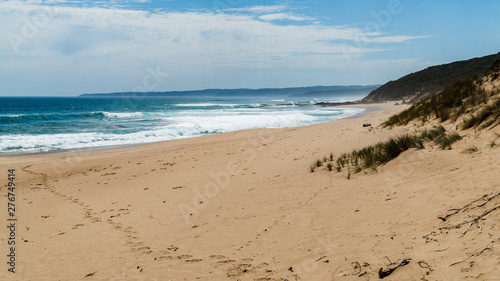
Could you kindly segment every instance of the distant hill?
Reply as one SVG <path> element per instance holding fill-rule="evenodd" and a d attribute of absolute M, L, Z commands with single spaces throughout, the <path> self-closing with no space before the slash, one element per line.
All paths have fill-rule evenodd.
<path fill-rule="evenodd" d="M 319 86 L 305 87 L 283 88 L 244 89 L 213 89 L 186 91 L 149 92 L 125 92 L 107 93 L 85 94 L 80 95 L 80 97 L 124 97 L 135 96 L 148 97 L 171 96 L 187 96 L 210 97 L 252 96 L 271 96 L 294 97 L 320 97 L 340 95 L 359 94 L 365 92 L 367 93 L 381 85 L 361 86 L 355 85 L 357 86 Z"/>
<path fill-rule="evenodd" d="M 363 95 L 368 95 L 372 91 L 381 86 L 379 85 L 369 85 L 367 86 L 335 86 L 331 89 L 325 90 L 315 90 L 300 94 L 291 95 L 291 97 L 326 97 L 338 95 L 354 95 L 358 96 Z"/>
<path fill-rule="evenodd" d="M 412 103 L 416 102 L 439 92 L 457 80 L 466 78 L 475 74 L 485 74 L 496 59 L 500 59 L 500 53 L 492 55 L 461 61 L 430 67 L 423 70 L 405 76 L 395 81 L 391 81 L 385 84 L 373 91 L 366 97 L 361 102 L 378 102 L 400 100 L 405 100 Z"/>

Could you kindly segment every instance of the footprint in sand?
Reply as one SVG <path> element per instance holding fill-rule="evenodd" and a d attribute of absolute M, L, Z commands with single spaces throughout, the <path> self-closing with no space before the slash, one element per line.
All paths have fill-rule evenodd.
<path fill-rule="evenodd" d="M 237 261 L 235 260 L 221 260 L 223 261 L 218 261 L 217 264 L 224 264 L 233 263 Z"/>
<path fill-rule="evenodd" d="M 226 257 L 222 255 L 211 255 L 210 258 L 219 259 L 225 259 Z"/>

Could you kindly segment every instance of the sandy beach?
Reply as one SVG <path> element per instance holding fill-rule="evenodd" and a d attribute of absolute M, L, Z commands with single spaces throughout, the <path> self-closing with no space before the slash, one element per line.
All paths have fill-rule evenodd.
<path fill-rule="evenodd" d="M 361 117 L 295 128 L 249 130 L 135 146 L 54 154 L 0 158 L 2 171 L 0 207 L 7 220 L 7 169 L 16 169 L 17 261 L 15 276 L 7 271 L 8 233 L 3 230 L 1 238 L 3 261 L 1 280 L 358 280 L 379 280 L 378 269 L 391 267 L 400 259 L 411 259 L 409 264 L 397 269 L 385 280 L 497 280 L 500 275 L 500 220 L 499 201 L 500 183 L 497 169 L 500 164 L 500 147 L 489 147 L 500 127 L 478 132 L 471 130 L 458 132 L 465 137 L 448 151 L 427 145 L 423 150 L 411 149 L 375 171 L 366 169 L 347 178 L 345 172 L 327 171 L 323 166 L 311 173 L 309 167 L 314 161 L 332 153 L 337 155 L 378 142 L 399 134 L 415 132 L 423 128 L 411 125 L 389 129 L 378 126 L 390 116 L 408 106 L 385 103 L 361 106 L 376 109 Z M 489 211 L 476 225 L 460 224 Z M 463 153 L 471 145 L 479 149 L 474 153 Z M 444 123 L 444 127 L 451 130 L 455 125 Z M 460 210 L 446 218 L 451 210 Z M 363 127 L 363 123 L 371 123 L 372 127 Z"/>

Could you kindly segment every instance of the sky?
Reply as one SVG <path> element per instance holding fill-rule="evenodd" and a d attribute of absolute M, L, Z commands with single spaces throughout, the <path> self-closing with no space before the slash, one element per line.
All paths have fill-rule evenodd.
<path fill-rule="evenodd" d="M 133 0 L 118 1 L 28 0 L 24 1 L 0 1 L 0 96 L 74 96 L 85 93 L 149 91 L 195 90 L 211 88 L 274 88 L 322 85 L 363 85 L 382 84 L 429 66 L 493 54 L 500 52 L 499 19 L 500 1 L 414 0 L 286 0 L 272 1 L 250 0 Z"/>

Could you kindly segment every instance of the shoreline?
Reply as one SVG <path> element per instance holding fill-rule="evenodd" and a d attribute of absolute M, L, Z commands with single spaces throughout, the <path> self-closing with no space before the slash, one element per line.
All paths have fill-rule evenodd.
<path fill-rule="evenodd" d="M 245 129 L 241 130 L 222 133 L 194 136 L 186 138 L 181 138 L 169 140 L 157 141 L 150 142 L 107 146 L 88 147 L 78 148 L 73 148 L 54 150 L 32 152 L 10 153 L 0 153 L 0 158 L 18 157 L 22 157 L 44 155 L 62 154 L 76 152 L 113 149 L 117 148 L 143 145 L 173 141 L 187 139 L 193 139 L 205 136 L 216 135 L 249 130 L 255 130 L 257 129 Z M 348 102 L 346 103 L 339 103 L 317 104 L 306 104 L 300 106 L 329 106 L 327 107 L 361 108 L 365 110 L 363 112 L 357 113 L 352 116 L 342 118 L 326 122 L 304 125 L 296 127 L 284 127 L 287 128 L 297 128 L 319 124 L 333 122 L 344 119 L 356 119 L 361 118 L 382 109 L 372 105 L 378 105 L 376 104 L 358 104 L 355 102 Z M 284 129 L 282 128 L 259 128 L 256 130 L 262 129 Z"/>

